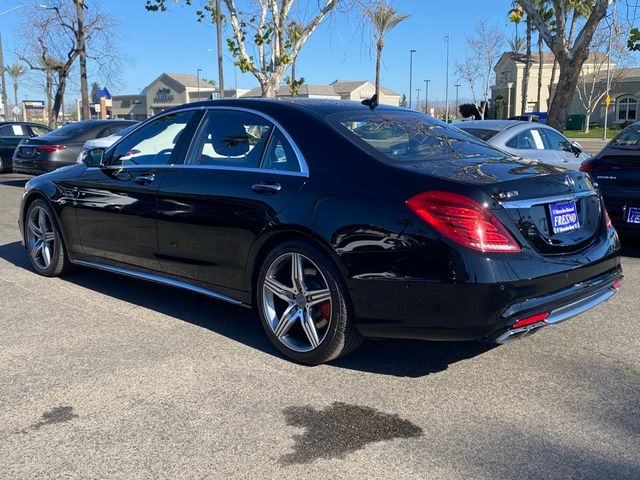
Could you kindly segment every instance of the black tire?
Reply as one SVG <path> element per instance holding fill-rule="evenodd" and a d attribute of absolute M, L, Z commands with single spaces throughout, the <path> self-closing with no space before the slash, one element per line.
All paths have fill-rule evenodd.
<path fill-rule="evenodd" d="M 4 156 L 0 155 L 0 173 L 11 173 L 13 170 L 12 166 L 12 162 L 11 160 L 7 161 L 5 160 Z"/>
<path fill-rule="evenodd" d="M 24 221 L 24 234 L 26 251 L 31 264 L 38 274 L 49 277 L 54 277 L 62 275 L 70 270 L 72 265 L 69 261 L 66 249 L 55 214 L 47 202 L 42 199 L 36 199 L 29 205 Z M 39 255 L 32 254 L 37 248 L 37 243 L 38 237 L 34 232 L 30 226 L 30 219 L 37 214 L 38 217 L 41 211 L 45 212 L 47 217 L 44 223 L 47 227 L 42 230 L 42 224 L 39 224 L 40 229 L 46 233 L 47 238 L 51 239 L 46 245 L 49 261 L 47 262 L 41 246 Z M 44 234 L 39 238 L 41 242 L 45 235 Z"/>
<path fill-rule="evenodd" d="M 263 327 L 274 346 L 287 357 L 299 363 L 313 365 L 325 363 L 351 352 L 361 344 L 363 340 L 355 328 L 353 310 L 347 289 L 337 268 L 329 256 L 312 244 L 302 241 L 289 241 L 276 247 L 263 261 L 258 275 L 256 289 L 256 305 Z M 330 299 L 322 303 L 329 303 L 329 318 L 320 316 L 320 323 L 314 323 L 314 331 L 321 324 L 327 324 L 322 329 L 323 335 L 320 340 L 320 329 L 316 338 L 320 343 L 315 347 L 309 342 L 310 351 L 301 351 L 290 346 L 291 341 L 286 339 L 297 332 L 286 333 L 282 341 L 276 334 L 273 324 L 278 317 L 281 323 L 284 315 L 280 316 L 274 304 L 278 302 L 289 307 L 297 301 L 295 299 L 283 300 L 269 291 L 265 292 L 265 282 L 268 272 L 270 276 L 278 261 L 283 264 L 283 270 L 286 275 L 288 257 L 292 257 L 290 269 L 293 264 L 294 253 L 305 263 L 303 279 L 309 271 L 312 275 L 306 282 L 321 281 L 326 284 L 316 288 L 315 292 L 330 290 Z M 308 312 L 313 323 L 313 315 L 318 315 L 317 308 L 322 308 L 322 304 L 309 307 L 303 299 L 304 305 L 299 312 Z M 304 335 L 311 338 L 303 326 L 304 322 L 301 317 L 300 324 L 291 322 L 292 327 L 287 332 L 297 329 L 304 340 Z M 274 313 L 270 319 L 269 314 L 271 306 Z M 291 284 L 295 290 L 295 282 L 292 278 Z M 312 293 L 315 288 L 310 288 L 308 293 Z"/>

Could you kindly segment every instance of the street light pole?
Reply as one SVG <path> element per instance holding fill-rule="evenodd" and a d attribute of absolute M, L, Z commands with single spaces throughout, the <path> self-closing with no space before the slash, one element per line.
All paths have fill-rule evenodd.
<path fill-rule="evenodd" d="M 419 88 L 416 89 L 417 95 L 417 110 L 420 111 L 421 111 L 420 104 L 420 95 L 421 89 Z"/>
<path fill-rule="evenodd" d="M 511 107 L 510 102 L 511 104 L 511 91 L 514 85 L 514 83 L 512 82 L 508 82 L 507 85 L 507 103 L 506 114 L 503 119 L 508 119 L 511 115 L 510 116 L 511 111 Z"/>
<path fill-rule="evenodd" d="M 428 114 L 429 114 L 428 105 L 429 84 L 431 80 L 424 80 L 425 84 L 425 113 Z"/>
<path fill-rule="evenodd" d="M 412 72 L 413 58 L 413 54 L 417 51 L 413 49 L 410 49 L 410 68 L 409 89 L 409 100 L 408 109 L 412 109 L 412 76 L 413 70 Z"/>
<path fill-rule="evenodd" d="M 462 85 L 458 84 L 453 85 L 456 89 L 456 94 L 455 111 L 456 119 L 459 112 L 459 100 L 458 102 L 459 96 L 459 87 Z"/>
<path fill-rule="evenodd" d="M 220 91 L 219 97 L 221 100 L 224 96 L 224 83 L 222 49 L 222 35 L 221 31 L 222 21 L 220 6 L 220 0 L 216 0 L 215 6 L 216 10 L 216 28 L 218 65 L 218 71 L 219 93 Z"/>
<path fill-rule="evenodd" d="M 446 51 L 446 74 L 445 97 L 445 122 L 449 122 L 449 99 L 448 95 L 449 79 L 449 42 L 450 38 L 449 35 L 445 35 Z"/>
<path fill-rule="evenodd" d="M 201 100 L 200 95 L 200 72 L 203 70 L 199 68 L 198 70 L 197 68 L 197 91 L 198 101 L 200 101 Z"/>

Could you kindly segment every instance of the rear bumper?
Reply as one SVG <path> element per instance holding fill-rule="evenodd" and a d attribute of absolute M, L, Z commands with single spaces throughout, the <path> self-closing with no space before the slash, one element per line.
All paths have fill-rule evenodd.
<path fill-rule="evenodd" d="M 615 294 L 618 282 L 622 277 L 619 255 L 605 260 L 567 271 L 521 281 L 489 284 L 471 283 L 384 282 L 386 285 L 371 285 L 352 291 L 357 317 L 357 328 L 364 337 L 403 338 L 455 341 L 505 341 L 510 337 L 530 333 L 534 328 L 509 334 L 502 338 L 519 320 L 541 313 L 549 313 L 548 319 L 536 327 L 545 326 L 568 319 L 600 304 Z"/>
<path fill-rule="evenodd" d="M 539 330 L 543 327 L 553 325 L 561 322 L 585 312 L 608 300 L 617 293 L 623 276 L 619 274 L 608 274 L 558 293 L 563 297 L 571 300 L 559 305 L 556 300 L 546 304 L 544 298 L 531 300 L 543 305 L 537 307 L 540 312 L 549 313 L 548 317 L 542 321 L 516 328 L 508 328 L 501 333 L 492 335 L 489 339 L 499 343 L 504 343 L 510 340 L 517 339 Z M 515 323 L 522 315 L 513 316 L 511 321 Z"/>

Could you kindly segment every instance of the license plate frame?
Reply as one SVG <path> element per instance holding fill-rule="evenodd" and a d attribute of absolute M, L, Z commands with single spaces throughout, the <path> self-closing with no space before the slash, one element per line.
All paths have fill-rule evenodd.
<path fill-rule="evenodd" d="M 549 210 L 551 221 L 552 230 L 553 234 L 561 234 L 580 229 L 580 223 L 578 215 L 576 202 L 572 200 L 553 204 L 549 204 Z"/>
<path fill-rule="evenodd" d="M 35 147 L 20 147 L 19 150 L 19 156 L 23 158 L 30 159 L 34 158 L 36 155 L 36 151 Z"/>
<path fill-rule="evenodd" d="M 628 207 L 626 212 L 625 221 L 630 224 L 634 224 L 635 225 L 640 224 L 640 207 Z"/>

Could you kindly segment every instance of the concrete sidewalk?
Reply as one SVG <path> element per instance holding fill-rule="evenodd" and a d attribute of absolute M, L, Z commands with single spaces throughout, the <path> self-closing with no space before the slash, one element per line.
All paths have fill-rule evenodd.
<path fill-rule="evenodd" d="M 605 141 L 601 139 L 595 138 L 574 138 L 568 137 L 571 141 L 575 141 L 579 143 L 585 150 L 589 155 L 594 155 L 600 152 L 609 141 L 611 139 Z"/>

